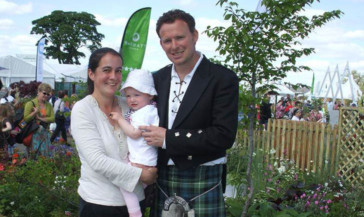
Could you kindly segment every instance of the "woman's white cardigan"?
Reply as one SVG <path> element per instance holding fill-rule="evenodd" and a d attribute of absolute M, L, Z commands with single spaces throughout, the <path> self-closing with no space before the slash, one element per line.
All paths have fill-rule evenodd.
<path fill-rule="evenodd" d="M 128 150 L 125 135 L 120 129 L 116 130 L 109 122 L 107 117 L 100 109 L 96 100 L 93 96 L 89 95 L 77 102 L 74 106 L 71 113 L 71 132 L 76 144 L 81 163 L 81 176 L 79 180 L 79 184 L 78 193 L 85 201 L 96 204 L 110 206 L 124 206 L 125 202 L 123 197 L 120 192 L 119 187 L 131 192 L 132 191 L 137 194 L 139 200 L 144 199 L 144 192 L 141 183 L 138 181 L 141 174 L 141 169 L 131 166 L 124 161 L 127 157 Z M 118 102 L 124 114 L 128 109 L 125 100 L 118 96 Z"/>

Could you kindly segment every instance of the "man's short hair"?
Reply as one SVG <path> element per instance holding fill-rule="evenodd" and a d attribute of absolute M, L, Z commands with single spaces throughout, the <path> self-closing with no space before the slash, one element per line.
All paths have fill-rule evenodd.
<path fill-rule="evenodd" d="M 175 22 L 177 20 L 181 20 L 187 23 L 188 26 L 191 33 L 193 33 L 195 30 L 195 21 L 193 17 L 190 14 L 178 9 L 174 9 L 176 10 L 171 10 L 165 13 L 160 17 L 159 18 L 156 25 L 156 31 L 158 35 L 159 36 L 160 36 L 159 33 L 160 30 L 162 25 L 166 23 L 170 24 Z"/>

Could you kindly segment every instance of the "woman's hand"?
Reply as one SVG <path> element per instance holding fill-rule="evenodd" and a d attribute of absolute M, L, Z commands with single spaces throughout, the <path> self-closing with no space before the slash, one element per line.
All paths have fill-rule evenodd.
<path fill-rule="evenodd" d="M 123 116 L 122 118 L 121 112 L 111 112 L 109 115 L 109 117 L 113 120 L 118 121 L 119 119 L 123 119 Z"/>
<path fill-rule="evenodd" d="M 142 173 L 140 177 L 140 181 L 141 181 L 147 185 L 149 185 L 155 183 L 157 178 L 157 168 L 142 168 Z"/>

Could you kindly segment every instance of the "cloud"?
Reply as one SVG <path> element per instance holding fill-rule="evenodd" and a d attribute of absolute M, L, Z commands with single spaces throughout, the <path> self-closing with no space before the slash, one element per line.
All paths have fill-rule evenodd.
<path fill-rule="evenodd" d="M 107 18 L 99 14 L 96 14 L 95 16 L 97 21 L 101 23 L 101 25 L 106 26 L 112 27 L 116 27 L 125 26 L 128 20 L 127 18 Z"/>
<path fill-rule="evenodd" d="M 0 0 L 0 13 L 9 14 L 24 14 L 32 12 L 32 4 L 31 2 L 24 4 L 18 4 L 8 1 L 4 0 Z"/>
<path fill-rule="evenodd" d="M 364 30 L 357 30 L 355 31 L 350 31 L 345 33 L 344 36 L 350 39 L 364 39 Z"/>
<path fill-rule="evenodd" d="M 3 49 L 0 49 L 0 56 L 8 55 L 23 54 L 35 54 L 36 52 L 36 47 L 35 45 L 38 39 L 37 36 L 31 35 L 18 35 L 13 37 L 5 35 L 0 35 L 0 47 Z"/>
<path fill-rule="evenodd" d="M 308 16 L 306 17 L 311 18 L 315 15 L 321 15 L 326 11 L 317 9 L 311 9 L 311 8 L 300 12 L 299 15 L 304 16 Z"/>
<path fill-rule="evenodd" d="M 10 19 L 0 19 L 0 29 L 9 29 L 12 25 L 13 27 L 14 21 Z"/>

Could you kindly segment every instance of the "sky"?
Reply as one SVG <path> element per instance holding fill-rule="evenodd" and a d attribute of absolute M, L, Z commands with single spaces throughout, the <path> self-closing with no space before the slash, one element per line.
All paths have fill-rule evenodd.
<path fill-rule="evenodd" d="M 36 54 L 36 43 L 41 36 L 30 34 L 33 20 L 49 15 L 54 10 L 85 12 L 92 13 L 101 24 L 97 30 L 106 36 L 102 42 L 102 47 L 109 47 L 119 50 L 124 29 L 129 17 L 137 10 L 144 7 L 152 7 L 150 26 L 147 47 L 142 68 L 154 71 L 170 63 L 160 46 L 158 37 L 155 31 L 155 25 L 158 18 L 165 12 L 172 9 L 181 9 L 191 14 L 196 19 L 196 27 L 199 32 L 199 39 L 197 43 L 197 49 L 210 58 L 219 54 L 215 51 L 217 44 L 203 33 L 207 26 L 227 26 L 228 24 L 223 18 L 224 8 L 216 4 L 217 0 L 127 0 L 105 0 L 101 1 L 97 0 L 65 0 L 59 1 L 53 0 L 0 0 L 0 56 L 22 54 Z M 303 47 L 315 47 L 315 53 L 300 59 L 297 64 L 307 65 L 312 68 L 312 71 L 297 73 L 289 73 L 285 80 L 294 83 L 304 83 L 310 86 L 314 72 L 316 81 L 322 79 L 328 69 L 333 73 L 336 67 L 342 73 L 348 62 L 350 71 L 356 70 L 364 74 L 364 0 L 321 0 L 306 8 L 304 13 L 308 16 L 338 9 L 345 13 L 340 19 L 335 19 L 322 27 L 318 28 L 303 41 Z M 255 11 L 259 0 L 234 0 L 239 4 L 239 8 L 249 11 Z M 90 54 L 86 49 L 82 49 L 87 57 L 81 60 L 82 65 L 86 65 Z"/>

